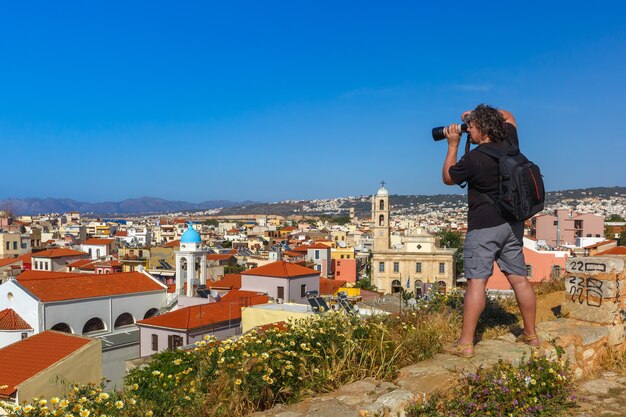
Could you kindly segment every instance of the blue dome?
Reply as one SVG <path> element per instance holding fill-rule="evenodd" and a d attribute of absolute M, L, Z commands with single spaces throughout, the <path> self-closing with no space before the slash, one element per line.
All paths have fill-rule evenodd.
<path fill-rule="evenodd" d="M 188 229 L 184 232 L 181 238 L 181 243 L 200 243 L 202 242 L 200 234 L 195 230 L 191 224 L 190 223 Z"/>

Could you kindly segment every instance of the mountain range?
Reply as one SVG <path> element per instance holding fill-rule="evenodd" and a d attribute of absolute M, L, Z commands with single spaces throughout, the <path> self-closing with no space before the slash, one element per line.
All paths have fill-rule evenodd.
<path fill-rule="evenodd" d="M 33 198 L 21 199 L 13 198 L 0 201 L 0 210 L 9 210 L 18 215 L 23 215 L 49 213 L 59 213 L 75 211 L 85 214 L 100 215 L 126 215 L 208 210 L 222 208 L 221 214 L 242 214 L 257 213 L 288 215 L 300 211 L 303 205 L 308 205 L 310 201 L 291 201 L 275 203 L 263 203 L 246 200 L 239 202 L 224 200 L 211 200 L 195 203 L 180 201 L 172 201 L 160 198 L 148 197 L 143 197 L 115 202 L 104 202 L 92 203 L 82 202 L 70 199 L 46 198 Z M 576 200 L 589 197 L 606 198 L 617 196 L 626 196 L 626 187 L 593 187 L 595 188 L 577 189 L 546 192 L 546 204 L 552 204 L 560 200 Z M 442 194 L 438 195 L 392 195 L 393 204 L 396 209 L 424 203 L 435 204 L 445 203 L 456 204 L 465 201 L 465 196 L 461 194 Z M 349 200 L 344 200 L 340 205 L 344 207 L 354 207 L 357 213 L 368 213 L 371 207 L 368 197 L 356 197 Z"/>
<path fill-rule="evenodd" d="M 61 213 L 74 211 L 86 214 L 141 214 L 198 210 L 208 210 L 212 209 L 242 206 L 254 202 L 250 201 L 237 202 L 222 200 L 213 200 L 196 203 L 181 201 L 172 201 L 164 199 L 151 197 L 141 197 L 117 202 L 100 202 L 94 203 L 82 202 L 70 199 L 46 198 L 32 198 L 22 199 L 12 198 L 0 201 L 0 210 L 9 210 L 18 215 L 26 215 L 46 213 Z"/>

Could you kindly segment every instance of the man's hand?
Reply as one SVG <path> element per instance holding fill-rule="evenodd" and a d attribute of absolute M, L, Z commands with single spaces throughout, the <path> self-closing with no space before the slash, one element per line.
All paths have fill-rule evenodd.
<path fill-rule="evenodd" d="M 467 118 L 471 115 L 472 111 L 473 110 L 470 110 L 463 112 L 461 118 L 461 120 L 465 122 L 466 118 Z"/>
<path fill-rule="evenodd" d="M 448 146 L 453 146 L 458 148 L 460 142 L 461 134 L 460 125 L 456 124 L 452 124 L 447 127 L 443 130 L 448 141 Z"/>

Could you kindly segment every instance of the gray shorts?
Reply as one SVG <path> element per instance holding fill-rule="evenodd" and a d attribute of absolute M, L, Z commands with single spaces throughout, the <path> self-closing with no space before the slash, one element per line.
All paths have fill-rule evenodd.
<path fill-rule="evenodd" d="M 515 275 L 528 276 L 523 251 L 523 237 L 524 225 L 522 221 L 514 223 L 506 223 L 494 227 L 472 230 L 467 233 L 464 245 L 464 271 L 466 279 L 488 279 L 493 273 L 493 265 L 496 260 L 502 272 Z"/>

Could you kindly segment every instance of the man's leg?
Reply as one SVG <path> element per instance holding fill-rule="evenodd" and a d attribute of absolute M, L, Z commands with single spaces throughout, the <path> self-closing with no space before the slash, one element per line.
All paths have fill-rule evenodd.
<path fill-rule="evenodd" d="M 486 299 L 486 295 L 485 290 L 487 282 L 487 279 L 468 279 L 467 288 L 464 299 L 463 320 L 463 325 L 461 334 L 458 340 L 458 343 L 464 345 L 469 345 L 473 343 L 476 327 L 480 316 L 485 307 Z"/>
<path fill-rule="evenodd" d="M 536 295 L 527 277 L 518 275 L 509 274 L 505 274 L 514 291 L 523 320 L 524 324 L 524 334 L 528 336 L 536 335 L 535 323 L 536 313 Z M 540 341 L 537 339 L 528 342 L 532 345 L 539 345 Z"/>

